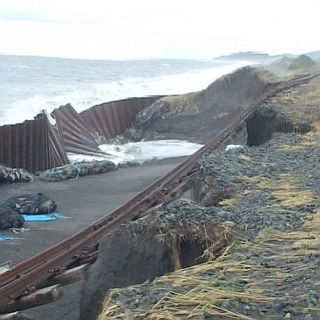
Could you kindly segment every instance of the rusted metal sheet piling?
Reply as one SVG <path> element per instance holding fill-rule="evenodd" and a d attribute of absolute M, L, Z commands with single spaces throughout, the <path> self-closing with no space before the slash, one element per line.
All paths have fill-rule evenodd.
<path fill-rule="evenodd" d="M 106 103 L 92 107 L 79 114 L 70 104 L 61 107 L 53 111 L 52 114 L 56 121 L 56 125 L 51 125 L 45 113 L 44 112 L 35 117 L 35 119 L 26 121 L 20 124 L 10 125 L 5 125 L 0 127 L 0 163 L 10 167 L 24 168 L 32 172 L 43 170 L 63 165 L 68 163 L 66 152 L 91 155 L 104 153 L 98 148 L 98 141 L 112 138 L 119 134 L 123 133 L 132 123 L 137 113 L 161 97 L 159 96 L 151 96 L 153 97 L 133 98 Z"/>
<path fill-rule="evenodd" d="M 113 138 L 122 133 L 130 127 L 135 118 L 136 114 L 160 98 L 162 96 L 149 96 L 151 97 L 132 98 L 100 104 L 92 107 L 80 113 L 81 118 L 88 126 L 97 137 L 102 137 L 106 139 Z"/>
<path fill-rule="evenodd" d="M 65 165 L 68 161 L 66 155 L 59 142 L 57 135 L 53 130 L 45 114 L 41 114 L 34 120 L 29 120 L 20 124 L 10 125 L 5 125 L 0 127 L 0 163 L 10 167 L 24 168 L 32 172 L 47 169 L 51 167 Z"/>

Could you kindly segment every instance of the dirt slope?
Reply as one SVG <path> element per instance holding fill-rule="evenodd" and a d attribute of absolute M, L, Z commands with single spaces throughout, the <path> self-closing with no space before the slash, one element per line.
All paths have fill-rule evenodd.
<path fill-rule="evenodd" d="M 172 138 L 185 139 L 197 142 L 206 142 L 222 129 L 240 110 L 253 102 L 262 94 L 275 85 L 276 81 L 267 72 L 249 67 L 245 67 L 240 69 L 233 73 L 222 77 L 213 83 L 206 89 L 199 92 L 176 96 L 170 96 L 162 98 L 151 105 L 142 111 L 136 116 L 135 123 L 136 132 L 140 132 L 140 138 L 149 139 Z"/>

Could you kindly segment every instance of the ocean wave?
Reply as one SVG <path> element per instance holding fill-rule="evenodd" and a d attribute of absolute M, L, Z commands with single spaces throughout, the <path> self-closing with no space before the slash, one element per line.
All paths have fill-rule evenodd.
<path fill-rule="evenodd" d="M 61 83 L 66 82 L 65 87 L 61 84 L 58 86 L 48 83 L 44 87 L 34 87 L 35 94 L 31 93 L 29 97 L 15 100 L 7 105 L 4 110 L 0 119 L 0 125 L 24 122 L 24 120 L 31 119 L 42 110 L 46 109 L 49 113 L 57 107 L 70 103 L 77 111 L 81 111 L 95 105 L 106 102 L 133 97 L 140 97 L 154 95 L 163 95 L 180 94 L 197 91 L 204 89 L 220 76 L 231 72 L 238 68 L 248 64 L 247 62 L 238 62 L 218 65 L 213 68 L 193 70 L 189 72 L 149 77 L 129 77 L 112 81 L 70 83 L 62 78 Z"/>
<path fill-rule="evenodd" d="M 10 68 L 25 69 L 32 69 L 32 67 L 27 65 L 13 65 L 9 67 L 12 67 Z"/>

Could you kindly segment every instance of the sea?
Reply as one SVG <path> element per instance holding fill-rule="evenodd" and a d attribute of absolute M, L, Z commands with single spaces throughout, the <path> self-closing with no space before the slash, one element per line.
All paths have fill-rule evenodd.
<path fill-rule="evenodd" d="M 154 95 L 162 95 L 179 94 L 197 91 L 204 89 L 221 76 L 251 63 L 247 61 L 218 61 L 213 60 L 203 61 L 179 59 L 166 59 L 115 61 L 105 60 L 84 60 L 26 56 L 0 55 L 0 125 L 20 123 L 28 119 L 33 119 L 41 110 L 45 110 L 49 113 L 57 107 L 70 103 L 78 112 L 97 104 L 132 97 L 140 97 Z M 195 150 L 189 145 L 184 145 L 183 150 Z M 141 152 L 135 152 L 136 157 L 145 159 Z M 126 150 L 145 149 L 139 145 L 136 149 L 129 146 Z M 178 150 L 175 141 L 171 148 Z M 121 156 L 123 160 L 128 156 Z"/>
<path fill-rule="evenodd" d="M 94 105 L 106 102 L 132 97 L 139 97 L 153 95 L 164 95 L 185 93 L 204 89 L 217 78 L 238 68 L 251 63 L 246 61 L 208 61 L 159 59 L 151 60 L 121 61 L 95 60 L 82 60 L 25 56 L 0 55 L 0 125 L 19 123 L 27 119 L 31 119 L 42 110 L 46 109 L 50 112 L 57 107 L 70 103 L 77 111 L 81 111 Z"/>

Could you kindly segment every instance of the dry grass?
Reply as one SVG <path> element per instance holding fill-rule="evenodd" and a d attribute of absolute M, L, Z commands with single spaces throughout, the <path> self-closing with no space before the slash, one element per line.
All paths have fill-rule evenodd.
<path fill-rule="evenodd" d="M 196 104 L 195 99 L 196 93 L 190 93 L 186 94 L 173 96 L 167 96 L 160 99 L 168 103 L 170 107 L 170 111 L 176 113 L 184 111 L 193 112 L 198 112 L 200 108 L 200 106 Z"/>
<path fill-rule="evenodd" d="M 214 225 L 210 222 L 206 223 L 201 223 L 195 220 L 191 221 L 181 219 L 177 225 L 172 226 L 169 221 L 164 220 L 159 223 L 158 228 L 159 232 L 157 238 L 168 248 L 171 257 L 173 270 L 177 270 L 181 269 L 181 244 L 185 241 L 191 241 L 201 246 L 203 251 L 203 256 L 199 257 L 199 261 L 208 260 L 206 261 L 214 260 L 220 252 L 234 237 L 237 232 L 237 229 L 233 222 L 227 221 L 219 225 Z"/>
<path fill-rule="evenodd" d="M 234 319 L 251 320 L 255 319 L 242 312 L 236 307 L 232 307 L 234 302 L 250 305 L 251 310 L 262 304 L 273 310 L 272 306 L 276 303 L 285 302 L 296 295 L 294 291 L 287 295 L 283 295 L 279 290 L 282 286 L 287 287 L 287 279 L 304 278 L 308 277 L 308 273 L 314 267 L 300 262 L 302 258 L 312 254 L 320 255 L 320 209 L 314 213 L 310 213 L 300 231 L 288 232 L 271 229 L 262 230 L 254 242 L 239 240 L 234 240 L 231 244 L 218 259 L 168 274 L 157 279 L 152 283 L 152 287 L 155 292 L 163 292 L 162 297 L 155 303 L 151 302 L 140 304 L 138 300 L 134 309 L 122 311 L 124 307 L 116 301 L 124 289 L 126 298 L 130 291 L 133 297 L 140 292 L 141 286 L 134 286 L 123 289 L 115 289 L 110 292 L 104 304 L 104 310 L 97 320 L 116 319 L 178 320 L 183 319 L 203 319 L 204 315 L 209 316 L 217 316 L 227 319 Z M 293 309 L 301 314 L 309 314 L 313 311 L 319 311 L 318 307 L 306 307 L 297 303 Z M 257 256 L 265 256 L 269 264 L 265 265 L 255 263 L 255 260 L 246 256 L 252 257 Z M 320 289 L 320 281 L 313 283 L 313 287 L 316 291 Z M 243 259 L 239 258 L 239 253 L 243 253 Z"/>
<path fill-rule="evenodd" d="M 289 145 L 285 144 L 279 147 L 278 149 L 279 151 L 292 152 L 296 152 L 303 151 L 314 148 L 320 146 L 320 121 L 316 121 L 312 123 L 312 130 L 302 136 L 302 140 L 300 143 L 296 144 Z"/>
<path fill-rule="evenodd" d="M 248 163 L 252 163 L 254 162 L 252 158 L 243 154 L 240 154 L 238 157 L 238 159 L 242 162 Z"/>
<path fill-rule="evenodd" d="M 298 92 L 294 92 L 292 95 L 292 92 L 288 92 L 287 95 L 281 96 L 281 102 L 286 105 L 298 106 L 303 107 L 307 105 L 314 105 L 319 104 L 320 100 L 320 88 L 318 83 L 315 83 L 311 84 L 303 90 Z"/>
<path fill-rule="evenodd" d="M 289 77 L 283 77 L 281 78 L 272 73 L 265 70 L 260 69 L 256 69 L 255 71 L 258 76 L 263 82 L 270 83 L 278 83 L 282 81 L 288 80 L 291 78 Z"/>
<path fill-rule="evenodd" d="M 233 198 L 227 198 L 229 199 L 224 199 L 219 202 L 218 205 L 220 207 L 225 207 L 234 206 L 238 204 L 239 203 L 239 199 Z"/>
<path fill-rule="evenodd" d="M 296 118 L 304 119 L 311 122 L 320 121 L 320 76 L 312 80 L 307 84 L 303 85 L 303 86 L 288 90 L 275 98 L 274 97 L 274 102 L 281 105 L 285 112 L 292 114 Z"/>
<path fill-rule="evenodd" d="M 265 178 L 258 176 L 251 176 L 253 177 L 246 176 L 242 176 L 242 175 L 237 177 L 233 180 L 237 183 L 250 184 L 256 184 L 260 182 Z"/>
<path fill-rule="evenodd" d="M 130 318 L 125 318 L 124 314 L 116 314 L 120 307 L 118 304 L 114 304 L 111 292 L 105 302 L 105 306 L 111 306 L 104 310 L 98 319 L 135 319 L 139 314 L 144 319 L 154 320 L 189 319 L 197 319 L 204 314 L 215 316 L 222 316 L 229 319 L 243 319 L 250 320 L 252 318 L 240 313 L 220 306 L 221 302 L 235 299 L 247 301 L 251 301 L 255 303 L 268 302 L 272 302 L 273 298 L 264 295 L 262 291 L 257 289 L 245 290 L 240 287 L 234 288 L 234 282 L 227 283 L 220 275 L 221 271 L 231 273 L 241 274 L 244 282 L 251 273 L 259 270 L 256 266 L 241 262 L 214 261 L 177 271 L 171 274 L 162 277 L 154 281 L 154 286 L 161 288 L 170 286 L 171 289 L 167 290 L 166 294 L 148 309 L 136 309 Z M 207 277 L 203 273 L 217 274 L 215 276 Z M 136 287 L 134 286 L 126 289 L 134 292 Z M 180 289 L 185 287 L 185 291 Z"/>
<path fill-rule="evenodd" d="M 284 174 L 281 175 L 279 175 L 277 179 L 270 179 L 263 177 L 257 176 L 249 177 L 245 176 L 241 176 L 237 177 L 236 182 L 240 182 L 246 184 L 253 184 L 255 188 L 265 189 L 270 191 L 272 195 L 280 204 L 279 208 L 274 207 L 274 209 L 280 212 L 282 208 L 284 213 L 288 209 L 293 208 L 297 206 L 309 204 L 313 203 L 315 200 L 315 195 L 309 190 L 301 188 L 301 178 Z M 272 211 L 272 208 L 269 208 L 269 211 Z"/>

